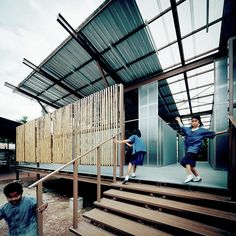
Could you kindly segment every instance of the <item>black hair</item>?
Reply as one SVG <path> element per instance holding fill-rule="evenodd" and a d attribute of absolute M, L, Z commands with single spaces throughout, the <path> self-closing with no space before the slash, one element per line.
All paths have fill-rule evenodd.
<path fill-rule="evenodd" d="M 137 137 L 141 137 L 141 131 L 138 129 L 134 129 L 133 134 L 139 136 Z"/>
<path fill-rule="evenodd" d="M 202 124 L 200 115 L 196 114 L 197 115 L 193 115 L 191 119 L 197 119 L 199 121 L 200 125 L 200 127 L 203 126 L 203 122 Z"/>
<path fill-rule="evenodd" d="M 23 189 L 21 184 L 17 182 L 12 182 L 14 183 L 11 183 L 5 186 L 4 189 L 4 193 L 6 197 L 10 197 L 10 194 L 16 192 L 20 194 L 24 193 L 23 192 Z"/>

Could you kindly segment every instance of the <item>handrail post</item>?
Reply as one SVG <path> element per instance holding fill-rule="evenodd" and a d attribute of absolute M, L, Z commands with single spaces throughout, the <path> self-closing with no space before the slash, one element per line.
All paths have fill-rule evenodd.
<path fill-rule="evenodd" d="M 117 143 L 115 142 L 113 142 L 113 183 L 116 183 L 116 177 L 117 163 Z"/>
<path fill-rule="evenodd" d="M 101 198 L 101 148 L 99 145 L 96 150 L 97 156 L 97 201 L 100 202 Z"/>
<path fill-rule="evenodd" d="M 37 211 L 37 232 L 38 236 L 43 236 L 43 216 L 41 211 Z M 41 182 L 37 185 L 36 190 L 36 194 L 37 204 L 37 208 L 41 206 L 43 204 L 42 193 L 42 182 Z"/>
<path fill-rule="evenodd" d="M 75 230 L 78 226 L 78 160 L 75 160 L 73 164 L 73 227 Z"/>

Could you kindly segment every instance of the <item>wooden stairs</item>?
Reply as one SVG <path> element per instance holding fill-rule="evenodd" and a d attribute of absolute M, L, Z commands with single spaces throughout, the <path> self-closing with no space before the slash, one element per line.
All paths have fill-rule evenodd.
<path fill-rule="evenodd" d="M 94 202 L 95 208 L 83 214 L 83 221 L 79 222 L 77 230 L 71 229 L 71 231 L 77 235 L 82 235 L 87 236 L 91 235 L 95 236 L 106 235 L 140 235 L 144 236 L 169 235 L 236 235 L 236 202 L 232 202 L 228 197 L 196 191 L 191 191 L 168 187 L 160 187 L 152 185 L 134 183 L 130 182 L 124 185 L 120 182 L 115 183 L 117 184 L 112 184 L 112 188 L 107 191 L 103 192 L 103 197 L 100 202 Z"/>

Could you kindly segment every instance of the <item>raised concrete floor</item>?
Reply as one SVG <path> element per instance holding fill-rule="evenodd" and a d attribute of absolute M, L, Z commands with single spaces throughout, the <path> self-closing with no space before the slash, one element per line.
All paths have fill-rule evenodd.
<path fill-rule="evenodd" d="M 228 173 L 227 171 L 215 170 L 210 166 L 208 162 L 198 162 L 196 167 L 202 178 L 202 181 L 196 183 L 192 182 L 185 184 L 183 182 L 186 176 L 185 169 L 179 164 L 174 164 L 163 167 L 137 166 L 137 168 L 135 181 L 148 181 L 166 184 L 183 185 L 191 187 L 202 187 L 216 189 L 221 190 L 227 190 L 227 183 Z M 96 175 L 96 166 L 91 166 L 79 165 L 79 173 L 83 174 Z M 54 170 L 60 167 L 60 164 L 40 164 L 40 169 L 49 170 Z M 113 172 L 113 167 L 102 167 L 101 173 L 103 176 L 112 177 L 113 175 L 112 170 Z M 35 164 L 22 164 L 18 166 L 20 166 L 33 168 L 37 168 Z M 69 166 L 62 171 L 72 173 L 72 166 Z M 128 166 L 124 166 L 124 175 L 126 172 Z M 119 167 L 117 167 L 117 177 L 119 177 Z"/>

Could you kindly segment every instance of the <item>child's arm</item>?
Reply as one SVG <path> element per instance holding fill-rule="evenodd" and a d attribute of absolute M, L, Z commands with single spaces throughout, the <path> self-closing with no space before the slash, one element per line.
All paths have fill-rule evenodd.
<path fill-rule="evenodd" d="M 181 121 L 180 117 L 177 116 L 175 119 L 178 123 L 180 127 L 183 127 L 183 125 Z"/>
<path fill-rule="evenodd" d="M 223 134 L 228 132 L 228 129 L 224 130 L 215 132 L 215 135 Z"/>
<path fill-rule="evenodd" d="M 133 147 L 131 146 L 133 145 L 128 142 L 125 144 L 130 147 Z"/>
<path fill-rule="evenodd" d="M 42 212 L 48 207 L 48 203 L 45 203 L 43 204 L 36 209 L 37 210 L 35 211 Z"/>

